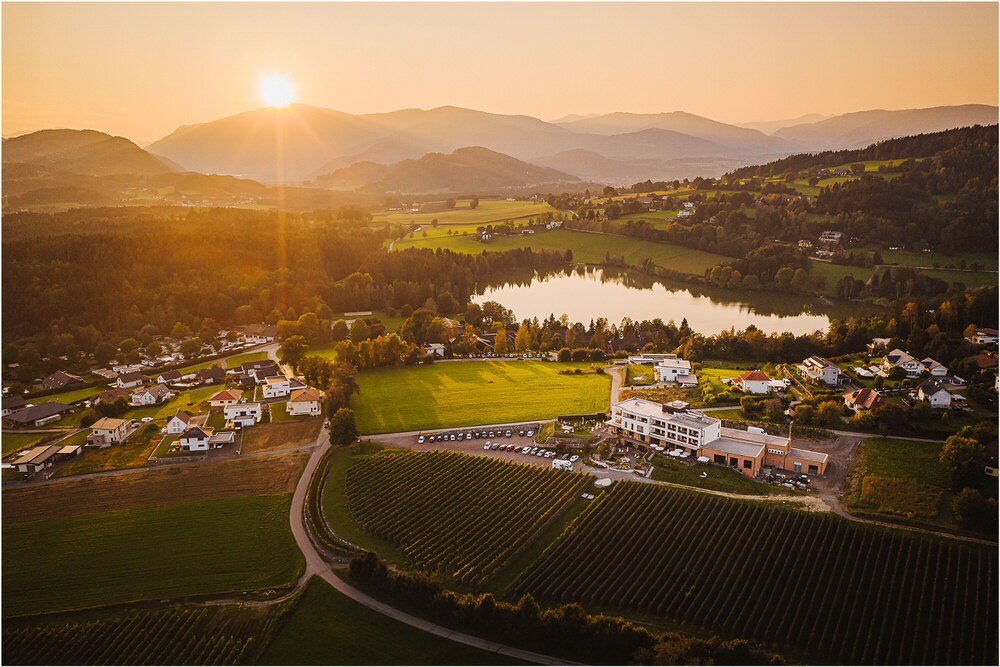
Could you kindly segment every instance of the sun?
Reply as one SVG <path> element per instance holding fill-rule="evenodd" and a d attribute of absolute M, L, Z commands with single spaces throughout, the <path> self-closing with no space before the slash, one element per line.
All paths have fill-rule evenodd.
<path fill-rule="evenodd" d="M 261 76 L 258 87 L 258 91 L 261 101 L 269 107 L 284 107 L 295 101 L 295 88 L 292 82 L 286 76 L 275 74 L 270 74 Z"/>

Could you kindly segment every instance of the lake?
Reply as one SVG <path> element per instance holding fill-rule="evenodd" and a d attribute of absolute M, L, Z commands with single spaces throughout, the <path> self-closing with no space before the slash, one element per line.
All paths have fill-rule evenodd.
<path fill-rule="evenodd" d="M 600 269 L 576 269 L 563 273 L 537 275 L 486 288 L 472 300 L 478 303 L 495 301 L 512 310 L 517 320 L 567 315 L 570 321 L 586 323 L 603 316 L 611 323 L 620 323 L 625 316 L 637 321 L 659 318 L 665 322 L 673 320 L 678 324 L 686 318 L 690 327 L 700 333 L 708 335 L 732 328 L 743 329 L 752 324 L 764 332 L 802 334 L 827 329 L 831 320 L 873 313 L 876 307 L 857 303 L 825 303 L 819 299 L 765 292 L 716 289 L 667 281 L 629 272 L 611 272 Z"/>

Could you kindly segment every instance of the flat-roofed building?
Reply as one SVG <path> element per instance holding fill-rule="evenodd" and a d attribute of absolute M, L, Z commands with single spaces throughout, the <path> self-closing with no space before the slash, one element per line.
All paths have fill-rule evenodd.
<path fill-rule="evenodd" d="M 612 405 L 610 420 L 606 423 L 615 433 L 650 446 L 671 446 L 689 450 L 697 456 L 707 457 L 711 462 L 735 468 L 746 477 L 754 478 L 767 466 L 814 475 L 824 475 L 829 458 L 827 454 L 793 447 L 790 437 L 767 434 L 760 429 L 744 430 L 721 427 L 721 420 L 702 414 L 643 399 L 631 398 Z"/>

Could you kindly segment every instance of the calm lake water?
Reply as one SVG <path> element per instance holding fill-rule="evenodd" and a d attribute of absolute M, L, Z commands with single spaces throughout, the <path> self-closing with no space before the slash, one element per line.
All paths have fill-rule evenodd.
<path fill-rule="evenodd" d="M 752 324 L 764 332 L 802 334 L 826 329 L 831 320 L 871 313 L 875 308 L 855 303 L 825 303 L 820 300 L 765 292 L 722 290 L 665 281 L 631 273 L 612 273 L 597 269 L 577 270 L 545 276 L 536 275 L 488 288 L 472 300 L 478 303 L 495 301 L 512 310 L 517 319 L 568 316 L 570 321 L 586 323 L 601 316 L 616 324 L 626 317 L 637 321 L 658 318 L 666 322 L 673 319 L 678 325 L 685 317 L 693 330 L 708 335 L 732 328 L 743 329 Z"/>

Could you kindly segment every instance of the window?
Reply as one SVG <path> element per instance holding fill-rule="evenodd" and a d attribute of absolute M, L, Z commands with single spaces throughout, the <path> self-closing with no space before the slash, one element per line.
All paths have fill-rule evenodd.
<path fill-rule="evenodd" d="M 818 475 L 818 466 L 814 465 L 809 465 L 808 468 L 809 474 L 816 475 Z"/>
<path fill-rule="evenodd" d="M 743 461 L 743 467 L 746 469 L 752 469 L 753 461 L 749 459 L 747 459 Z"/>
<path fill-rule="evenodd" d="M 739 462 L 737 457 L 730 457 L 729 461 L 729 465 L 735 467 L 737 467 Z"/>
<path fill-rule="evenodd" d="M 713 460 L 714 462 L 720 464 L 724 464 L 726 463 L 726 459 L 725 455 L 719 454 L 715 454 Z"/>

